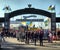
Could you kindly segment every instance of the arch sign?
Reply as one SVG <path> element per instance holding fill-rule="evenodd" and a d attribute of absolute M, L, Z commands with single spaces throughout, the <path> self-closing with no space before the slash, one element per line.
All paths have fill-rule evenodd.
<path fill-rule="evenodd" d="M 26 9 L 22 9 L 14 11 L 9 13 L 5 13 L 5 23 L 6 21 L 8 24 L 7 27 L 9 24 L 9 22 L 11 22 L 9 20 L 11 19 L 9 18 L 11 18 L 18 15 L 27 14 L 36 14 L 46 16 L 50 18 L 51 18 L 51 31 L 55 31 L 56 33 L 56 17 L 55 13 L 48 12 L 44 10 L 32 8 L 24 8 Z M 9 21 L 8 22 L 7 21 Z"/>

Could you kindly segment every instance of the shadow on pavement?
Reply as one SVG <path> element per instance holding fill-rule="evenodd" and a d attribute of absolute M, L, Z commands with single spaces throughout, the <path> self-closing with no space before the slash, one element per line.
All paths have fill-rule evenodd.
<path fill-rule="evenodd" d="M 29 45 L 23 44 L 19 43 L 21 44 L 13 43 L 11 43 L 7 41 L 5 41 L 2 48 L 0 49 L 3 50 L 21 50 L 19 49 L 26 50 L 36 50 L 36 48 L 31 46 L 31 48 Z"/>

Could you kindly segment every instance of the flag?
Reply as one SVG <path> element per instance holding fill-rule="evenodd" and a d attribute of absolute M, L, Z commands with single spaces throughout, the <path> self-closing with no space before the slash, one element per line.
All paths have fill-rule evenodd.
<path fill-rule="evenodd" d="M 55 5 L 50 5 L 48 8 L 48 10 L 55 10 Z"/>
<path fill-rule="evenodd" d="M 29 25 L 30 23 L 30 21 L 26 21 L 26 24 Z"/>
<path fill-rule="evenodd" d="M 23 25 L 26 25 L 26 22 L 25 21 L 20 23 Z"/>
<path fill-rule="evenodd" d="M 32 22 L 30 22 L 29 26 L 32 26 Z"/>
<path fill-rule="evenodd" d="M 49 19 L 48 19 L 44 21 L 46 27 L 47 26 L 48 26 Z"/>
<path fill-rule="evenodd" d="M 7 6 L 3 8 L 3 10 L 7 10 L 11 11 L 11 10 L 10 6 Z"/>
<path fill-rule="evenodd" d="M 32 26 L 32 22 L 28 21 L 25 23 L 30 26 Z"/>

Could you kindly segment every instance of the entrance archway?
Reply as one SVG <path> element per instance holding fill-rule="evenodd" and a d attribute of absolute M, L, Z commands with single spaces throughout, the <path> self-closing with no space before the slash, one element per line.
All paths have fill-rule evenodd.
<path fill-rule="evenodd" d="M 14 11 L 10 13 L 9 14 L 9 18 L 19 15 L 26 14 L 34 14 L 43 15 L 51 18 L 51 13 L 44 10 L 32 8 L 24 8 L 26 9 L 22 9 Z"/>
<path fill-rule="evenodd" d="M 11 18 L 18 15 L 27 14 L 36 14 L 46 16 L 50 18 L 51 18 L 51 30 L 54 34 L 56 31 L 56 13 L 55 12 L 53 13 L 48 12 L 44 10 L 32 8 L 24 8 L 26 9 L 22 9 L 14 11 L 9 13 L 5 13 L 5 24 L 4 24 L 6 29 L 10 29 L 9 28 L 10 23 L 9 25 L 10 21 L 10 17 Z"/>

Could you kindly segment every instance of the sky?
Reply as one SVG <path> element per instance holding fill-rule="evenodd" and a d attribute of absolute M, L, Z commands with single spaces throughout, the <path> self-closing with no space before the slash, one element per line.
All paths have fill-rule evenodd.
<path fill-rule="evenodd" d="M 4 17 L 4 10 L 2 10 L 5 6 L 9 5 L 11 7 L 12 11 L 18 10 L 19 9 L 23 9 L 28 7 L 28 4 L 32 4 L 32 7 L 35 8 L 44 10 L 49 11 L 48 8 L 50 5 L 55 5 L 56 12 L 56 16 L 59 17 L 60 15 L 60 0 L 0 0 L 0 17 Z"/>
<path fill-rule="evenodd" d="M 60 17 L 60 0 L 0 0 L 0 17 L 4 17 L 5 10 L 4 12 L 3 8 L 8 5 L 11 7 L 12 11 L 10 12 L 20 9 L 28 8 L 28 4 L 32 4 L 32 8 L 40 9 L 44 10 L 49 11 L 48 8 L 50 5 L 55 5 L 56 17 Z M 19 16 L 15 17 L 14 16 L 14 21 L 16 18 L 22 18 Z M 12 21 L 13 19 L 13 18 L 11 19 Z"/>

